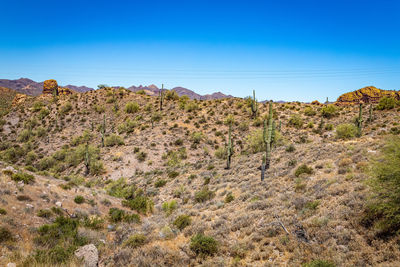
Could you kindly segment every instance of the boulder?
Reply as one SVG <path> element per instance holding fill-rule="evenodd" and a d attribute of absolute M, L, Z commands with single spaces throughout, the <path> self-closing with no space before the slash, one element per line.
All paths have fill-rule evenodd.
<path fill-rule="evenodd" d="M 43 86 L 43 94 L 50 94 L 50 95 L 54 94 L 54 91 L 58 96 L 58 84 L 56 80 L 52 79 L 44 81 Z"/>
<path fill-rule="evenodd" d="M 81 247 L 74 252 L 76 253 L 74 253 L 77 258 L 83 260 L 84 266 L 87 267 L 97 267 L 98 265 L 99 258 L 98 251 L 95 245 L 94 244 L 90 244 Z"/>

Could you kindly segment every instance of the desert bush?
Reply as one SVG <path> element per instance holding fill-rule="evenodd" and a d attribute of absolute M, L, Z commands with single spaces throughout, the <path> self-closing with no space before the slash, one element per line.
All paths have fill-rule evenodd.
<path fill-rule="evenodd" d="M 83 196 L 79 195 L 74 198 L 74 202 L 78 204 L 81 204 L 85 202 L 85 198 Z"/>
<path fill-rule="evenodd" d="M 303 264 L 302 267 L 335 267 L 335 264 L 331 263 L 330 261 L 322 260 L 313 260 L 313 261 Z"/>
<path fill-rule="evenodd" d="M 306 107 L 304 110 L 304 114 L 307 116 L 312 116 L 316 115 L 316 111 L 311 107 Z"/>
<path fill-rule="evenodd" d="M 204 234 L 197 234 L 191 238 L 190 249 L 198 255 L 200 256 L 204 256 L 211 255 L 211 256 L 217 252 L 218 248 L 218 244 L 216 240 L 212 237 L 203 235 Z"/>
<path fill-rule="evenodd" d="M 265 145 L 263 141 L 263 129 L 259 129 L 252 131 L 246 138 L 246 142 L 248 149 L 251 153 L 256 153 L 260 152 L 265 151 Z M 275 131 L 275 140 L 276 146 L 281 146 L 284 142 L 284 141 L 281 134 L 277 131 Z"/>
<path fill-rule="evenodd" d="M 111 134 L 111 135 L 105 138 L 104 142 L 105 146 L 109 147 L 114 146 L 124 145 L 124 141 L 122 137 L 118 135 L 114 134 Z"/>
<path fill-rule="evenodd" d="M 357 127 L 353 124 L 348 123 L 344 123 L 337 126 L 336 131 L 336 137 L 339 139 L 350 139 L 356 136 L 357 132 L 358 132 Z"/>
<path fill-rule="evenodd" d="M 168 182 L 166 180 L 160 179 L 155 182 L 155 187 L 158 188 L 162 187 Z"/>
<path fill-rule="evenodd" d="M 66 103 L 65 104 L 61 106 L 60 110 L 60 114 L 64 115 L 68 113 L 72 110 L 72 104 L 68 102 Z"/>
<path fill-rule="evenodd" d="M 191 224 L 191 217 L 188 215 L 180 215 L 174 220 L 173 225 L 175 225 L 179 230 L 183 230 L 183 229 Z"/>
<path fill-rule="evenodd" d="M 127 183 L 126 179 L 121 177 L 117 180 L 110 182 L 106 187 L 106 192 L 111 196 L 122 198 L 128 198 L 132 197 L 133 193 L 135 192 L 136 188 L 133 184 L 127 184 Z"/>
<path fill-rule="evenodd" d="M 140 108 L 138 104 L 139 103 L 133 102 L 128 102 L 125 106 L 125 112 L 130 114 L 138 112 Z"/>
<path fill-rule="evenodd" d="M 225 158 L 227 154 L 227 150 L 226 147 L 221 147 L 217 149 L 214 154 L 216 158 L 220 159 L 224 159 Z"/>
<path fill-rule="evenodd" d="M 326 118 L 331 118 L 337 115 L 337 108 L 333 105 L 325 105 L 327 106 L 322 107 L 321 111 L 321 115 Z"/>
<path fill-rule="evenodd" d="M 234 197 L 232 193 L 230 191 L 226 196 L 224 200 L 225 203 L 229 203 L 233 201 L 234 199 Z"/>
<path fill-rule="evenodd" d="M 215 196 L 215 193 L 212 191 L 207 188 L 209 187 L 204 187 L 199 191 L 195 193 L 194 198 L 195 202 L 204 202 L 211 199 Z"/>
<path fill-rule="evenodd" d="M 370 159 L 370 175 L 371 177 L 368 182 L 373 192 L 373 194 L 367 205 L 363 222 L 368 226 L 372 226 L 377 231 L 378 235 L 385 235 L 400 234 L 400 207 L 398 204 L 400 201 L 400 137 L 396 136 L 386 138 L 384 147 L 381 150 L 379 155 Z"/>
<path fill-rule="evenodd" d="M 5 227 L 4 226 L 0 226 L 0 243 L 4 243 L 2 242 L 13 240 L 13 236 L 11 232 Z"/>
<path fill-rule="evenodd" d="M 166 214 L 168 216 L 177 208 L 177 204 L 176 200 L 172 200 L 169 202 L 165 202 L 162 204 L 162 208 L 163 210 Z"/>
<path fill-rule="evenodd" d="M 20 142 L 25 142 L 29 141 L 30 137 L 34 135 L 33 134 L 31 130 L 25 129 L 23 130 L 22 130 L 18 136 L 17 140 Z"/>
<path fill-rule="evenodd" d="M 178 100 L 179 98 L 179 96 L 176 91 L 170 90 L 168 90 L 165 95 L 165 99 L 168 100 Z"/>
<path fill-rule="evenodd" d="M 0 208 L 0 215 L 6 215 L 7 213 L 7 212 L 4 208 Z"/>
<path fill-rule="evenodd" d="M 123 123 L 118 125 L 117 127 L 118 133 L 132 133 L 137 126 L 137 122 L 129 118 Z"/>
<path fill-rule="evenodd" d="M 294 127 L 298 129 L 302 128 L 302 127 L 304 123 L 304 122 L 300 115 L 296 114 L 295 114 L 293 115 L 289 118 L 288 125 L 289 123 L 289 125 Z"/>
<path fill-rule="evenodd" d="M 147 153 L 143 151 L 138 151 L 140 152 L 136 153 L 136 157 L 139 162 L 143 162 L 146 158 L 147 157 Z"/>
<path fill-rule="evenodd" d="M 389 97 L 384 97 L 382 98 L 381 98 L 377 106 L 376 105 L 376 109 L 381 110 L 387 110 L 392 109 L 396 107 L 397 104 L 398 106 L 398 101 L 396 101 L 396 99 Z"/>
<path fill-rule="evenodd" d="M 51 218 L 49 217 L 53 216 L 53 214 L 51 210 L 47 209 L 41 209 L 37 212 L 37 216 L 39 217 L 46 218 Z"/>
<path fill-rule="evenodd" d="M 302 174 L 311 174 L 313 173 L 313 169 L 312 168 L 307 166 L 306 164 L 303 164 L 301 165 L 297 168 L 295 172 L 295 176 L 298 177 Z"/>
<path fill-rule="evenodd" d="M 196 132 L 192 133 L 191 139 L 193 143 L 198 144 L 202 141 L 200 140 L 203 140 L 204 136 L 202 132 Z"/>
<path fill-rule="evenodd" d="M 144 245 L 146 243 L 147 239 L 145 235 L 141 234 L 136 234 L 131 236 L 124 242 L 123 246 L 126 247 L 133 248 L 137 248 Z"/>
<path fill-rule="evenodd" d="M 133 210 L 135 210 L 140 213 L 146 214 L 153 211 L 154 204 L 152 200 L 148 197 L 143 195 L 140 195 L 136 196 L 134 197 L 136 198 L 124 200 L 122 201 L 122 205 L 130 208 Z"/>
<path fill-rule="evenodd" d="M 115 223 L 120 222 L 135 223 L 139 223 L 140 221 L 140 216 L 137 214 L 132 214 L 128 213 L 123 210 L 116 208 L 110 208 L 109 211 L 109 219 L 110 221 Z"/>
<path fill-rule="evenodd" d="M 35 243 L 46 249 L 37 249 L 31 257 L 33 259 L 39 263 L 43 263 L 55 265 L 64 263 L 71 259 L 75 250 L 80 246 L 87 244 L 87 240 L 85 238 L 78 235 L 78 231 L 79 221 L 61 216 L 56 218 L 55 222 L 51 224 L 45 224 L 38 228 L 38 236 L 34 239 Z"/>
<path fill-rule="evenodd" d="M 11 177 L 11 179 L 17 182 L 22 181 L 25 183 L 23 184 L 32 184 L 36 181 L 35 180 L 34 176 L 27 173 L 18 172 L 18 173 L 13 174 Z"/>

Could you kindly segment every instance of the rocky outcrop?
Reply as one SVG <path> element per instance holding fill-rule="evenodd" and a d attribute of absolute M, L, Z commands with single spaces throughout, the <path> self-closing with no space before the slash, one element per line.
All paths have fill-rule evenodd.
<path fill-rule="evenodd" d="M 343 94 L 338 98 L 335 104 L 340 105 L 350 105 L 362 103 L 378 103 L 381 98 L 386 97 L 390 97 L 394 98 L 398 100 L 400 99 L 400 91 L 390 90 L 385 90 L 379 89 L 373 86 L 368 86 L 370 87 L 365 87 L 355 91 Z"/>
<path fill-rule="evenodd" d="M 43 94 L 49 94 L 53 95 L 54 93 L 55 92 L 58 96 L 58 84 L 56 80 L 52 79 L 44 81 L 43 88 Z"/>
<path fill-rule="evenodd" d="M 16 94 L 12 102 L 12 106 L 14 107 L 19 105 L 25 102 L 26 102 L 26 100 L 30 97 L 24 94 Z"/>
<path fill-rule="evenodd" d="M 54 92 L 58 95 L 69 95 L 73 93 L 73 92 L 70 88 L 57 86 L 59 85 L 58 84 L 56 80 L 51 79 L 49 80 L 44 81 L 43 86 L 43 94 L 46 95 L 53 95 L 54 93 Z"/>

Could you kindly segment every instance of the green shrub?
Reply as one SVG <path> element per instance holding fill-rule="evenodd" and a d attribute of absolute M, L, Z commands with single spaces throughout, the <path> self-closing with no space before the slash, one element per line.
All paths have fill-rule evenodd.
<path fill-rule="evenodd" d="M 177 204 L 176 200 L 172 200 L 169 202 L 165 202 L 162 204 L 162 208 L 163 210 L 167 215 L 168 216 L 177 208 Z"/>
<path fill-rule="evenodd" d="M 37 216 L 39 217 L 46 218 L 50 218 L 53 214 L 51 210 L 47 209 L 41 209 L 37 212 Z"/>
<path fill-rule="evenodd" d="M 69 113 L 72 109 L 72 107 L 71 103 L 68 102 L 66 103 L 65 104 L 61 106 L 60 111 L 60 113 L 64 115 L 65 114 Z"/>
<path fill-rule="evenodd" d="M 142 246 L 146 243 L 147 240 L 145 235 L 141 234 L 136 234 L 132 236 L 131 236 L 125 241 L 123 245 L 124 247 L 135 248 Z"/>
<path fill-rule="evenodd" d="M 121 177 L 117 180 L 113 181 L 106 186 L 106 190 L 109 195 L 112 196 L 122 198 L 131 198 L 136 188 L 135 186 L 131 184 L 127 184 L 127 183 L 126 179 Z"/>
<path fill-rule="evenodd" d="M 29 141 L 30 137 L 33 135 L 31 130 L 25 129 L 21 131 L 17 139 L 20 142 L 25 142 Z"/>
<path fill-rule="evenodd" d="M 332 105 L 327 105 L 323 107 L 322 107 L 321 111 L 321 115 L 326 118 L 331 118 L 337 115 L 337 110 L 336 106 Z"/>
<path fill-rule="evenodd" d="M 188 215 L 180 215 L 174 220 L 173 225 L 175 225 L 179 230 L 183 230 L 183 229 L 191 224 L 191 217 Z"/>
<path fill-rule="evenodd" d="M 289 118 L 288 125 L 289 123 L 289 125 L 294 127 L 298 129 L 302 128 L 302 127 L 304 123 L 304 122 L 300 115 L 296 114 L 295 114 L 293 115 Z"/>
<path fill-rule="evenodd" d="M 192 133 L 192 142 L 196 144 L 198 144 L 202 141 L 200 140 L 203 140 L 204 136 L 202 132 L 196 132 Z"/>
<path fill-rule="evenodd" d="M 232 193 L 230 191 L 226 196 L 224 201 L 225 203 L 229 203 L 233 201 L 234 199 L 234 197 Z"/>
<path fill-rule="evenodd" d="M 197 234 L 191 238 L 190 249 L 198 255 L 202 256 L 211 255 L 215 254 L 217 252 L 218 248 L 218 244 L 216 240 L 212 237 L 203 235 L 204 234 Z"/>
<path fill-rule="evenodd" d="M 136 153 L 136 157 L 139 162 L 143 162 L 146 158 L 147 157 L 147 153 L 143 151 L 138 151 L 140 152 Z"/>
<path fill-rule="evenodd" d="M 194 198 L 195 202 L 204 202 L 213 198 L 215 194 L 214 192 L 208 189 L 208 187 L 204 187 L 204 188 L 197 192 L 195 194 Z"/>
<path fill-rule="evenodd" d="M 125 112 L 128 113 L 134 113 L 138 112 L 140 108 L 138 104 L 139 103 L 133 102 L 128 102 L 125 106 Z"/>
<path fill-rule="evenodd" d="M 114 134 L 111 134 L 111 135 L 105 138 L 104 142 L 105 146 L 110 147 L 115 146 L 124 145 L 124 142 L 122 137 L 118 135 Z"/>
<path fill-rule="evenodd" d="M 381 110 L 387 110 L 392 109 L 396 107 L 397 104 L 398 106 L 398 101 L 396 101 L 396 99 L 389 97 L 384 97 L 382 98 L 381 98 L 377 106 L 376 105 L 376 109 Z"/>
<path fill-rule="evenodd" d="M 0 226 L 0 243 L 7 241 L 13 240 L 13 236 L 12 234 L 6 227 Z"/>
<path fill-rule="evenodd" d="M 109 211 L 109 220 L 114 223 L 119 222 L 123 220 L 125 216 L 125 211 L 117 208 L 110 208 Z"/>
<path fill-rule="evenodd" d="M 368 182 L 371 188 L 373 193 L 367 205 L 363 222 L 366 226 L 372 226 L 376 231 L 378 235 L 387 236 L 400 233 L 400 205 L 398 204 L 400 201 L 400 137 L 396 136 L 386 138 L 384 147 L 381 150 L 379 155 L 370 159 L 370 175 L 371 177 Z"/>
<path fill-rule="evenodd" d="M 81 204 L 85 202 L 85 198 L 83 196 L 79 195 L 74 198 L 74 202 L 78 204 Z"/>
<path fill-rule="evenodd" d="M 312 116 L 316 115 L 316 111 L 311 107 L 306 107 L 304 110 L 304 114 L 307 116 Z"/>
<path fill-rule="evenodd" d="M 314 260 L 308 263 L 303 264 L 302 267 L 335 267 L 335 264 L 332 263 L 328 261 L 322 260 Z"/>
<path fill-rule="evenodd" d="M 153 211 L 153 209 L 154 205 L 152 200 L 148 197 L 147 196 L 139 195 L 132 199 L 130 199 L 122 201 L 122 205 L 130 208 L 133 210 L 135 210 L 140 213 L 146 214 Z"/>
<path fill-rule="evenodd" d="M 336 131 L 336 137 L 340 139 L 350 139 L 355 137 L 358 132 L 358 130 L 356 126 L 352 124 L 348 123 L 344 123 L 346 124 L 341 124 L 337 126 Z"/>
<path fill-rule="evenodd" d="M 6 215 L 7 213 L 7 212 L 4 208 L 0 208 L 0 215 Z"/>
<path fill-rule="evenodd" d="M 155 182 L 155 187 L 158 188 L 162 187 L 168 182 L 166 180 L 160 179 Z"/>
<path fill-rule="evenodd" d="M 307 166 L 306 164 L 303 164 L 301 165 L 297 168 L 295 172 L 295 176 L 298 177 L 302 174 L 304 173 L 308 174 L 312 174 L 313 173 L 313 169 L 312 168 Z"/>
<path fill-rule="evenodd" d="M 25 185 L 26 184 L 32 184 L 36 181 L 35 180 L 34 176 L 27 173 L 18 172 L 20 173 L 16 173 L 11 176 L 11 179 L 15 181 L 16 182 L 23 181 Z"/>
<path fill-rule="evenodd" d="M 260 152 L 265 151 L 265 146 L 263 140 L 263 129 L 258 129 L 253 131 L 248 135 L 246 139 L 246 143 L 248 147 L 248 150 L 252 153 L 256 153 Z M 277 146 L 281 145 L 284 143 L 281 134 L 277 131 L 275 131 L 275 142 Z"/>

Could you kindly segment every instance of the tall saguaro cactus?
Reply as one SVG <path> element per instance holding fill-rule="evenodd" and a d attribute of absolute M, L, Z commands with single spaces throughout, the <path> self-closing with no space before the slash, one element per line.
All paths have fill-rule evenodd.
<path fill-rule="evenodd" d="M 360 136 L 362 135 L 362 121 L 363 123 L 362 114 L 362 105 L 360 102 L 359 109 L 359 115 L 357 119 L 356 120 L 356 124 L 358 131 L 357 135 Z"/>
<path fill-rule="evenodd" d="M 373 120 L 373 108 L 372 104 L 370 104 L 369 113 L 369 117 L 368 121 L 371 123 Z"/>
<path fill-rule="evenodd" d="M 253 90 L 253 98 L 251 103 L 252 117 L 255 118 L 257 117 L 258 108 L 258 104 L 255 96 L 255 90 Z"/>
<path fill-rule="evenodd" d="M 105 134 L 106 130 L 105 132 L 106 127 L 106 123 L 105 114 L 103 116 L 103 124 L 101 128 L 101 137 L 102 147 L 104 147 L 104 138 Z"/>
<path fill-rule="evenodd" d="M 263 139 L 266 151 L 265 156 L 265 170 L 269 169 L 271 160 L 271 152 L 272 146 L 275 140 L 275 123 L 273 119 L 273 104 L 272 99 L 269 103 L 269 111 L 268 124 L 266 120 L 264 120 Z M 261 179 L 263 180 L 264 176 L 262 172 L 262 176 Z"/>
<path fill-rule="evenodd" d="M 231 162 L 231 158 L 233 153 L 232 144 L 231 133 L 232 123 L 230 123 L 229 126 L 228 136 L 227 151 L 227 165 L 226 169 L 230 169 Z"/>
<path fill-rule="evenodd" d="M 165 94 L 163 86 L 163 85 L 162 83 L 162 87 L 159 91 L 159 98 L 160 106 L 159 110 L 162 111 L 163 102 L 164 100 Z"/>
<path fill-rule="evenodd" d="M 85 173 L 85 175 L 88 175 L 90 171 L 90 156 L 89 152 L 88 143 L 86 143 L 85 151 L 84 164 L 86 168 Z"/>

